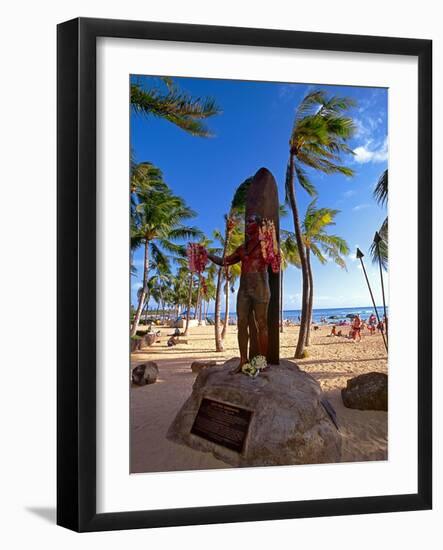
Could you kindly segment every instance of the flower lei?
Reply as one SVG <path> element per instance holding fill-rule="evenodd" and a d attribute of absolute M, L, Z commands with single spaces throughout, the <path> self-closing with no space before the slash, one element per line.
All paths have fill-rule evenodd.
<path fill-rule="evenodd" d="M 206 249 L 202 245 L 194 243 L 189 243 L 187 249 L 187 253 L 189 269 L 192 272 L 202 273 L 204 271 L 208 261 L 208 257 Z"/>
<path fill-rule="evenodd" d="M 266 263 L 271 266 L 273 272 L 277 273 L 280 269 L 281 258 L 276 233 L 274 222 L 271 220 L 264 220 L 259 229 L 259 240 L 263 257 Z"/>
<path fill-rule="evenodd" d="M 249 362 L 244 364 L 241 369 L 242 373 L 243 373 L 253 378 L 257 377 L 261 370 L 265 369 L 267 367 L 267 363 L 266 358 L 262 355 L 257 355 Z"/>

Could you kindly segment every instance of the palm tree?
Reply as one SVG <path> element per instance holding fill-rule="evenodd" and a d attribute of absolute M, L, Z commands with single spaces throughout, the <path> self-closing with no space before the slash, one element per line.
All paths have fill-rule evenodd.
<path fill-rule="evenodd" d="M 346 154 L 353 154 L 352 149 L 345 143 L 353 134 L 355 127 L 351 118 L 343 116 L 344 112 L 352 106 L 353 102 L 349 98 L 328 97 L 324 91 L 314 91 L 307 94 L 298 107 L 291 133 L 289 143 L 289 157 L 286 174 L 286 198 L 292 210 L 295 235 L 299 251 L 303 282 L 301 319 L 300 330 L 295 355 L 296 359 L 303 357 L 306 338 L 309 300 L 309 276 L 307 258 L 302 236 L 302 232 L 295 190 L 295 181 L 312 196 L 316 196 L 316 190 L 310 179 L 306 169 L 319 171 L 326 174 L 342 174 L 346 176 L 352 176 L 355 172 L 341 163 L 341 155 Z"/>
<path fill-rule="evenodd" d="M 136 163 L 131 152 L 130 190 L 131 194 L 131 213 L 136 204 L 136 198 L 137 194 L 151 187 L 154 187 L 163 183 L 163 176 L 161 170 L 151 163 L 147 161 Z"/>
<path fill-rule="evenodd" d="M 171 274 L 169 266 L 161 266 L 159 269 L 157 266 L 157 273 L 150 278 L 150 281 L 152 281 L 152 286 L 151 293 L 158 305 L 158 311 L 161 306 L 162 313 L 162 318 L 164 321 L 165 315 L 165 303 L 167 299 L 167 294 L 171 284 Z"/>
<path fill-rule="evenodd" d="M 216 306 L 215 322 L 217 327 L 216 334 L 219 338 L 219 342 L 218 347 L 223 347 L 223 342 L 226 336 L 229 313 L 229 302 L 230 292 L 234 290 L 234 286 L 241 273 L 241 266 L 238 264 L 224 267 L 219 267 L 217 281 Z M 244 224 L 238 215 L 236 210 L 231 208 L 231 212 L 230 217 L 226 217 L 226 226 L 224 235 L 218 230 L 213 231 L 213 236 L 221 245 L 223 252 L 222 257 L 232 253 L 243 243 L 244 237 Z M 225 309 L 223 327 L 220 333 L 221 315 L 221 297 L 223 290 L 225 294 Z"/>
<path fill-rule="evenodd" d="M 172 280 L 172 295 L 171 299 L 174 306 L 176 310 L 176 314 L 177 318 L 180 313 L 182 307 L 185 307 L 188 295 L 188 281 L 187 279 L 189 271 L 187 264 L 186 265 L 184 261 L 182 266 L 181 264 Z"/>
<path fill-rule="evenodd" d="M 183 333 L 185 336 L 188 335 L 189 327 L 190 316 L 190 312 L 192 305 L 192 300 L 194 281 L 194 274 L 193 272 L 189 272 L 189 276 L 188 297 L 187 306 L 186 317 L 186 321 L 184 333 Z"/>
<path fill-rule="evenodd" d="M 216 291 L 215 278 L 219 268 L 214 264 L 209 264 L 206 271 L 207 275 L 205 281 L 205 285 L 206 289 L 203 297 L 206 303 L 206 306 L 203 314 L 203 308 L 200 309 L 199 325 L 202 321 L 203 315 L 206 321 L 210 301 L 215 300 L 216 296 Z"/>
<path fill-rule="evenodd" d="M 200 303 L 201 295 L 201 286 L 203 274 L 198 274 L 197 293 L 196 303 L 194 313 L 194 320 L 196 320 L 197 319 L 198 311 Z M 206 248 L 210 245 L 212 241 L 207 237 L 205 237 L 198 243 L 202 246 Z"/>
<path fill-rule="evenodd" d="M 193 297 L 194 285 L 195 282 L 194 277 L 194 273 L 190 272 L 189 275 L 188 298 L 187 304 L 186 323 L 185 328 L 184 335 L 188 335 L 189 328 L 190 314 L 193 301 Z M 198 305 L 200 298 L 201 274 L 196 274 L 198 278 L 197 281 L 198 285 L 195 302 L 194 319 L 196 319 Z M 212 241 L 206 237 L 202 237 L 199 243 L 207 248 Z M 217 253 L 219 249 L 208 248 L 209 252 L 213 253 Z"/>
<path fill-rule="evenodd" d="M 388 218 L 387 215 L 378 232 L 381 238 L 378 247 L 374 241 L 369 249 L 374 263 L 380 262 L 383 268 L 387 271 L 388 263 Z M 387 205 L 388 197 L 388 170 L 386 169 L 380 177 L 374 190 L 374 197 L 380 206 L 384 207 Z"/>
<path fill-rule="evenodd" d="M 214 314 L 215 326 L 214 328 L 215 332 L 215 337 L 216 351 L 221 352 L 224 350 L 223 341 L 221 337 L 220 325 L 221 317 L 221 300 L 222 280 L 224 268 L 225 267 L 219 266 L 217 272 L 216 292 L 215 299 L 215 310 Z M 225 238 L 223 239 L 222 258 L 226 256 L 230 233 L 229 225 L 230 221 L 229 216 L 225 216 Z M 214 238 L 218 238 L 222 236 L 218 230 L 214 230 Z"/>
<path fill-rule="evenodd" d="M 343 257 L 349 254 L 349 247 L 344 239 L 336 235 L 327 233 L 327 228 L 331 226 L 335 225 L 335 217 L 340 211 L 328 208 L 316 208 L 316 198 L 308 206 L 303 224 L 303 239 L 306 251 L 306 256 L 308 269 L 309 289 L 307 319 L 307 328 L 305 340 L 305 345 L 309 347 L 310 341 L 310 333 L 312 317 L 314 288 L 313 275 L 311 261 L 311 253 L 318 259 L 321 264 L 327 263 L 327 258 L 329 258 L 342 268 L 346 270 L 346 264 Z"/>
<path fill-rule="evenodd" d="M 230 243 L 232 232 L 241 222 L 241 214 L 245 212 L 247 191 L 252 180 L 251 176 L 241 183 L 237 188 L 232 199 L 229 212 L 225 217 L 225 224 L 224 237 L 218 229 L 214 233 L 214 237 L 222 243 L 222 259 L 227 255 Z M 218 267 L 217 277 L 215 303 L 215 335 L 216 351 L 223 351 L 223 338 L 220 331 L 221 317 L 221 298 L 223 273 L 226 268 Z M 228 303 L 229 297 L 227 294 L 226 301 Z M 225 336 L 226 330 L 223 331 Z"/>
<path fill-rule="evenodd" d="M 299 268 L 301 267 L 300 258 L 294 233 L 284 230 L 280 230 L 280 254 L 281 258 L 280 271 L 280 332 L 283 332 L 283 303 L 284 283 L 283 285 L 284 277 L 284 272 L 290 264 Z"/>
<path fill-rule="evenodd" d="M 177 241 L 202 235 L 196 227 L 184 225 L 185 222 L 196 215 L 185 203 L 183 199 L 173 194 L 166 184 L 161 180 L 151 186 L 147 186 L 137 193 L 137 200 L 131 222 L 131 249 L 144 245 L 143 280 L 143 290 L 138 301 L 138 305 L 131 330 L 131 336 L 135 335 L 147 293 L 147 285 L 150 257 L 152 256 L 157 265 L 169 265 L 168 253 L 179 255 L 184 255 L 184 247 L 175 243 Z"/>
<path fill-rule="evenodd" d="M 145 304 L 144 308 L 145 320 L 146 321 L 148 313 L 149 307 L 149 302 L 152 295 L 152 292 L 155 287 L 155 284 L 156 276 L 154 275 L 150 277 L 149 278 L 147 282 L 147 287 L 145 299 Z M 143 291 L 143 287 L 140 287 L 137 292 L 137 299 L 140 300 L 140 297 Z M 142 314 L 143 316 L 143 312 L 142 310 Z"/>
<path fill-rule="evenodd" d="M 241 268 L 240 264 L 235 264 L 230 266 L 227 266 L 224 272 L 225 282 L 225 286 L 224 290 L 225 294 L 225 307 L 223 328 L 220 336 L 222 341 L 225 339 L 228 325 L 229 315 L 229 301 L 230 293 L 234 291 L 236 282 L 241 274 Z M 227 254 L 234 252 L 243 241 L 244 237 L 244 227 L 237 225 L 233 230 L 230 236 L 227 248 Z"/>
<path fill-rule="evenodd" d="M 144 116 L 150 116 L 159 117 L 172 123 L 192 135 L 202 137 L 209 137 L 211 133 L 203 121 L 221 112 L 214 99 L 210 98 L 194 98 L 188 94 L 180 90 L 169 77 L 161 79 L 166 86 L 164 91 L 151 87 L 146 87 L 140 82 L 131 84 L 131 107 L 134 113 Z"/>

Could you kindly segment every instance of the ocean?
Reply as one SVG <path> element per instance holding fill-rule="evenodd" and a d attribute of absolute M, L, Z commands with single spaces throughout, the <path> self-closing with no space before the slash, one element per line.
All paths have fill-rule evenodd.
<path fill-rule="evenodd" d="M 372 306 L 363 306 L 362 307 L 340 308 L 331 308 L 313 309 L 313 323 L 321 323 L 323 318 L 328 325 L 338 323 L 341 321 L 349 320 L 351 316 L 359 314 L 364 321 L 375 311 Z M 301 314 L 301 310 L 283 310 L 283 319 L 297 323 Z M 382 316 L 383 318 L 384 312 L 383 307 L 376 307 L 381 320 Z M 236 320 L 236 316 L 235 312 L 230 312 L 229 317 Z M 208 313 L 208 317 L 212 318 L 214 317 L 214 313 Z M 224 319 L 224 314 L 222 313 L 221 318 Z"/>

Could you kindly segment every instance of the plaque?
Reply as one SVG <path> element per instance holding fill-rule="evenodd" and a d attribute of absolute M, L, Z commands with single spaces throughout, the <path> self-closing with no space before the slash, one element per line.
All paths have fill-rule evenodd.
<path fill-rule="evenodd" d="M 220 402 L 205 398 L 203 398 L 190 432 L 207 440 L 223 446 L 239 453 L 242 452 L 246 438 L 252 414 L 252 411 L 236 406 Z"/>

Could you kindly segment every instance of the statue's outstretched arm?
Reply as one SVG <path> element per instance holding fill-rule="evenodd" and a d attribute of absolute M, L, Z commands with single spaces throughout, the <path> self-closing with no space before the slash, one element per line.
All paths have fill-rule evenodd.
<path fill-rule="evenodd" d="M 239 262 L 241 260 L 240 251 L 241 247 L 239 247 L 233 254 L 226 256 L 225 257 L 223 261 L 223 258 L 212 254 L 208 254 L 208 258 L 216 264 L 220 266 L 227 265 L 232 265 Z"/>

